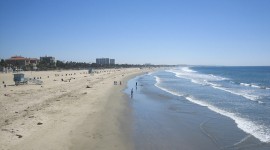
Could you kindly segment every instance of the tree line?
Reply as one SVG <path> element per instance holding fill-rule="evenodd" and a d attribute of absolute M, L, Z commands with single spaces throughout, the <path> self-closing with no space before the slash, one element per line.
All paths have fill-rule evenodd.
<path fill-rule="evenodd" d="M 82 69 L 95 68 L 99 69 L 104 68 L 130 68 L 134 67 L 138 68 L 147 67 L 171 67 L 171 65 L 153 65 L 147 64 L 149 65 L 131 64 L 120 64 L 108 65 L 104 65 L 93 63 L 80 62 L 68 61 L 65 62 L 63 61 L 58 60 L 54 63 L 49 63 L 44 61 L 40 61 L 36 66 L 37 68 L 36 70 L 49 70 L 68 69 Z M 11 66 L 3 59 L 1 59 L 0 66 L 3 67 L 21 68 L 21 66 Z M 35 70 L 32 64 L 28 66 L 25 66 L 21 69 L 26 70 Z"/>

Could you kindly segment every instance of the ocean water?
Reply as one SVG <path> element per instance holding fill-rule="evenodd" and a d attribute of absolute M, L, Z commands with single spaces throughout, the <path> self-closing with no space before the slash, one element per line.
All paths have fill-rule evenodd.
<path fill-rule="evenodd" d="M 147 77 L 155 81 L 150 82 L 157 88 L 169 94 L 177 97 L 181 97 L 181 101 L 185 100 L 193 103 L 197 105 L 203 106 L 214 112 L 226 117 L 227 117 L 235 122 L 238 128 L 247 134 L 254 137 L 263 143 L 270 143 L 270 67 L 177 67 L 179 68 L 169 69 L 148 74 Z"/>

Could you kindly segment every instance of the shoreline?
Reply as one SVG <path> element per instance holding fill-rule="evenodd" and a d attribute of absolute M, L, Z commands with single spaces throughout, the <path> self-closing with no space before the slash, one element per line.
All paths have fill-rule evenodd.
<path fill-rule="evenodd" d="M 148 72 L 141 72 L 133 74 L 127 76 L 122 79 L 122 86 L 114 88 L 110 90 L 110 94 L 106 95 L 108 100 L 102 113 L 100 117 L 105 119 L 99 121 L 94 128 L 94 132 L 92 138 L 97 140 L 91 141 L 84 141 L 80 138 L 75 139 L 72 147 L 70 147 L 71 150 L 84 149 L 103 149 L 105 150 L 110 149 L 121 150 L 134 149 L 133 137 L 132 132 L 133 125 L 132 112 L 128 95 L 124 91 L 127 87 L 127 82 L 131 79 L 137 76 L 147 73 Z M 76 132 L 80 133 L 81 132 L 87 132 L 89 126 L 87 125 L 91 124 L 93 118 L 89 116 L 77 129 Z"/>
<path fill-rule="evenodd" d="M 227 117 L 212 111 L 208 108 L 192 103 L 183 97 L 174 95 L 158 88 L 145 74 L 156 71 L 147 69 L 134 69 L 107 69 L 95 74 L 87 74 L 86 70 L 62 72 L 64 76 L 56 77 L 50 77 L 57 73 L 52 71 L 44 72 L 37 72 L 42 74 L 43 85 L 34 85 L 34 84 L 14 86 L 0 87 L 0 120 L 0 148 L 4 150 L 23 149 L 58 149 L 62 150 L 67 149 L 73 150 L 82 149 L 120 150 L 145 149 L 177 149 L 181 148 L 190 149 L 236 149 L 245 147 L 251 149 L 258 146 L 263 150 L 268 148 L 270 144 L 263 144 L 255 138 L 239 129 L 234 121 Z M 134 96 L 131 100 L 129 96 L 131 88 L 134 88 Z M 138 89 L 134 87 L 137 80 L 139 84 Z M 117 81 L 118 85 L 114 85 L 114 81 Z M 61 78 L 67 81 L 60 81 Z M 8 80 L 12 80 L 11 75 Z M 64 75 L 73 73 L 73 75 Z M 51 76 L 46 78 L 47 74 Z"/>
<path fill-rule="evenodd" d="M 137 77 L 129 81 L 129 86 L 126 92 L 129 92 L 134 86 L 137 81 L 139 84 L 139 88 L 135 90 L 132 104 L 134 123 L 134 137 L 135 149 L 190 149 L 194 150 L 205 149 L 211 150 L 222 149 L 257 149 L 264 150 L 269 149 L 269 143 L 264 143 L 255 137 L 245 132 L 238 127 L 235 121 L 228 117 L 214 111 L 206 107 L 194 103 L 190 101 L 183 96 L 176 95 L 156 86 L 156 81 L 154 77 L 156 73 L 152 77 L 148 76 Z M 181 84 L 184 86 L 181 90 L 187 86 L 186 84 Z M 159 76 L 165 75 L 161 73 Z"/>
<path fill-rule="evenodd" d="M 123 91 L 126 87 L 128 80 L 140 74 L 146 73 L 153 70 L 145 69 L 141 69 L 107 69 L 100 73 L 92 75 L 82 73 L 74 71 L 77 75 L 66 76 L 74 78 L 69 82 L 61 82 L 59 77 L 51 77 L 55 72 L 52 71 L 44 72 L 50 74 L 50 77 L 46 78 L 47 74 L 42 77 L 44 81 L 44 85 L 30 85 L 8 86 L 7 88 L 1 87 L 0 97 L 1 101 L 0 105 L 1 109 L 1 121 L 0 141 L 1 149 L 88 149 L 92 147 L 96 149 L 133 149 L 133 144 L 131 139 L 130 130 L 132 122 L 129 116 L 131 111 L 128 106 L 128 102 Z M 122 81 L 122 85 L 113 85 L 113 81 Z"/>

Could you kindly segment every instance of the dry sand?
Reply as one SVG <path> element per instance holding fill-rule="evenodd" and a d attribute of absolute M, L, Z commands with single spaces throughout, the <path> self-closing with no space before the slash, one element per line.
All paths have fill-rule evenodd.
<path fill-rule="evenodd" d="M 29 72 L 24 72 L 26 77 L 35 78 L 39 77 L 43 81 L 43 85 L 28 84 L 24 85 L 14 86 L 13 77 L 12 73 L 4 74 L 0 73 L 0 79 L 1 83 L 0 90 L 0 148 L 4 150 L 7 149 L 31 149 L 35 150 L 50 149 L 54 150 L 69 149 L 115 149 L 120 150 L 133 149 L 133 143 L 130 135 L 132 120 L 130 116 L 129 102 L 123 97 L 125 96 L 122 91 L 125 87 L 127 80 L 131 77 L 146 72 L 151 71 L 146 69 L 137 69 L 114 69 L 98 70 L 99 73 L 87 74 L 87 70 L 53 71 Z M 6 89 L 2 82 L 3 80 L 7 86 Z M 118 81 L 118 85 L 113 84 L 114 81 Z M 122 85 L 119 85 L 119 81 L 122 81 Z"/>

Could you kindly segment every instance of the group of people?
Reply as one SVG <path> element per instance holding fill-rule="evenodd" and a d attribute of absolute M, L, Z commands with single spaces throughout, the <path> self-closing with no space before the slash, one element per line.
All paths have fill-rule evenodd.
<path fill-rule="evenodd" d="M 114 85 L 117 85 L 118 84 L 117 81 L 114 81 Z M 123 82 L 119 81 L 119 85 L 123 84 L 121 83 Z"/>
<path fill-rule="evenodd" d="M 3 83 L 5 88 L 6 88 L 6 86 L 5 81 L 1 82 Z"/>
<path fill-rule="evenodd" d="M 133 98 L 133 87 L 131 90 L 131 98 Z M 138 85 L 136 81 L 136 91 L 137 89 L 137 85 Z"/>

